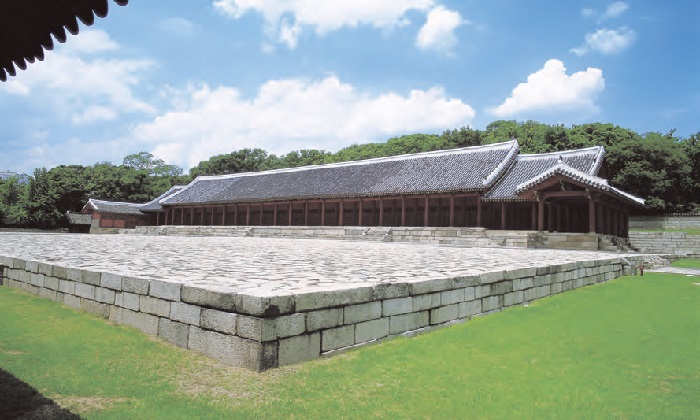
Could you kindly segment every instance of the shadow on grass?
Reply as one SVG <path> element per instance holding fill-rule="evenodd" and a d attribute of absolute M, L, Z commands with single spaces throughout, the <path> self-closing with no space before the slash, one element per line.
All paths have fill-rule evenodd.
<path fill-rule="evenodd" d="M 81 418 L 77 415 L 67 410 L 60 407 L 52 400 L 44 396 L 38 391 L 26 383 L 20 380 L 7 371 L 0 369 L 0 419 L 20 419 L 33 420 L 37 419 L 76 420 Z"/>

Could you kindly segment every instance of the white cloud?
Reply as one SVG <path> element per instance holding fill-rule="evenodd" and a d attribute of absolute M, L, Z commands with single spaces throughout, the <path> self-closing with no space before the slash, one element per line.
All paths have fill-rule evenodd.
<path fill-rule="evenodd" d="M 415 90 L 403 95 L 395 92 L 376 94 L 361 92 L 351 85 L 342 82 L 332 75 L 324 79 L 313 81 L 297 79 L 272 80 L 263 84 L 254 98 L 244 98 L 238 89 L 231 87 L 210 88 L 206 86 L 191 88 L 176 98 L 176 109 L 159 116 L 152 121 L 135 127 L 131 137 L 142 144 L 151 147 L 154 154 L 165 160 L 188 168 L 209 157 L 243 148 L 262 148 L 272 153 L 284 153 L 297 149 L 311 148 L 336 150 L 354 143 L 385 140 L 393 135 L 418 132 L 442 131 L 447 127 L 469 124 L 475 115 L 474 110 L 461 100 L 449 98 L 441 87 L 435 87 L 425 91 Z"/>
<path fill-rule="evenodd" d="M 192 37 L 200 28 L 200 26 L 185 18 L 181 17 L 169 17 L 161 20 L 158 24 L 158 28 L 163 31 L 177 36 L 186 37 Z"/>
<path fill-rule="evenodd" d="M 299 34 L 305 28 L 312 28 L 319 36 L 344 27 L 356 27 L 362 24 L 370 25 L 376 28 L 391 28 L 405 25 L 407 21 L 406 13 L 410 11 L 428 12 L 434 5 L 434 0 L 336 0 L 332 1 L 318 0 L 215 0 L 214 5 L 215 9 L 228 16 L 237 19 L 249 12 L 257 12 L 263 15 L 270 36 L 286 44 L 292 49 L 296 46 Z"/>
<path fill-rule="evenodd" d="M 575 55 L 584 55 L 591 51 L 596 51 L 607 55 L 616 54 L 630 47 L 637 40 L 637 35 L 635 31 L 626 27 L 621 27 L 615 30 L 613 29 L 600 29 L 586 35 L 584 44 L 571 50 Z"/>
<path fill-rule="evenodd" d="M 442 6 L 438 6 L 431 10 L 428 15 L 426 22 L 419 32 L 416 41 L 416 47 L 423 49 L 432 49 L 448 54 L 452 48 L 456 45 L 457 39 L 454 33 L 455 29 L 461 25 L 467 23 L 458 12 L 452 11 L 447 9 Z"/>
<path fill-rule="evenodd" d="M 521 83 L 513 89 L 511 96 L 500 105 L 489 112 L 498 117 L 507 117 L 526 114 L 535 112 L 556 114 L 573 113 L 584 114 L 596 111 L 595 99 L 604 89 L 605 83 L 601 69 L 593 68 L 567 75 L 564 63 L 559 60 L 553 59 L 547 61 L 542 69 L 528 76 L 527 82 Z"/>
<path fill-rule="evenodd" d="M 104 31 L 83 31 L 77 36 L 68 40 L 66 45 L 47 54 L 45 61 L 35 63 L 8 82 L 0 85 L 0 93 L 24 96 L 31 100 L 34 105 L 48 107 L 53 115 L 66 116 L 75 124 L 83 124 L 97 121 L 112 120 L 122 113 L 135 112 L 155 113 L 155 108 L 146 102 L 137 98 L 133 89 L 140 83 L 142 73 L 156 65 L 153 61 L 145 59 L 104 59 L 97 57 L 84 58 L 85 55 L 108 51 L 113 51 L 119 47 Z"/>
<path fill-rule="evenodd" d="M 610 4 L 606 9 L 602 16 L 602 19 L 606 19 L 619 17 L 623 14 L 629 9 L 629 5 L 623 2 L 618 1 Z"/>

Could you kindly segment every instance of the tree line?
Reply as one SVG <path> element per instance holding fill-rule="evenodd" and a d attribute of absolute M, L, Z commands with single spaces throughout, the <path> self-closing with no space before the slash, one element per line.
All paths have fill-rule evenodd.
<path fill-rule="evenodd" d="M 654 132 L 642 134 L 611 124 L 597 123 L 568 126 L 543 124 L 533 121 L 522 122 L 498 120 L 481 130 L 464 127 L 445 131 L 441 135 L 413 134 L 392 138 L 382 143 L 355 144 L 333 153 L 314 149 L 297 150 L 278 156 L 261 149 L 247 148 L 216 156 L 201 162 L 184 175 L 182 168 L 167 164 L 146 151 L 126 156 L 120 166 L 105 162 L 90 166 L 62 165 L 51 169 L 41 168 L 35 170 L 27 185 L 20 184 L 18 178 L 0 182 L 0 225 L 45 228 L 66 226 L 66 211 L 79 211 L 89 198 L 140 203 L 150 201 L 174 185 L 188 183 L 198 175 L 217 175 L 331 163 L 488 144 L 517 138 L 523 153 L 543 153 L 601 145 L 606 147 L 605 175 L 613 185 L 647 200 L 648 213 L 700 211 L 700 131 L 687 138 L 676 137 L 674 130 L 665 134 Z"/>

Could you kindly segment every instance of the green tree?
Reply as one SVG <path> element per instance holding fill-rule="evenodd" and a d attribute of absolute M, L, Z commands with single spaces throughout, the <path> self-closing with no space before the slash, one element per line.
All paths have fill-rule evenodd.
<path fill-rule="evenodd" d="M 256 172 L 279 167 L 278 158 L 274 155 L 270 155 L 265 151 L 261 149 L 252 149 L 246 148 L 227 154 L 218 155 L 210 158 L 209 160 L 201 162 L 190 170 L 190 175 L 194 177 L 202 175 L 217 175 L 247 172 Z"/>
<path fill-rule="evenodd" d="M 65 223 L 65 215 L 60 212 L 57 207 L 58 192 L 54 183 L 46 168 L 38 168 L 30 178 L 28 195 L 26 208 L 28 213 L 29 223 L 35 227 L 43 229 L 54 228 Z"/>

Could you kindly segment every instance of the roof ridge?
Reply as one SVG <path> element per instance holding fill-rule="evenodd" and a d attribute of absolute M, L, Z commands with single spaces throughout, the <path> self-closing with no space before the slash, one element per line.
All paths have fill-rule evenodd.
<path fill-rule="evenodd" d="M 602 149 L 604 154 L 604 146 L 596 146 L 598 145 L 580 149 L 571 149 L 560 151 L 542 153 L 532 154 L 519 154 L 518 159 L 522 160 L 529 159 L 547 157 L 555 157 L 565 155 L 572 155 L 583 154 L 588 151 L 592 151 L 596 150 L 596 153 L 600 154 L 601 153 L 599 149 Z"/>

